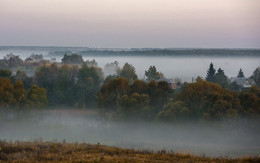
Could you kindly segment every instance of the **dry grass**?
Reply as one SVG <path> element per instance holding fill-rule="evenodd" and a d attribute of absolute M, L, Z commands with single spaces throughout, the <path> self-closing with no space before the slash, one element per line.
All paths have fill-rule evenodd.
<path fill-rule="evenodd" d="M 260 157 L 255 158 L 251 157 L 245 158 L 229 159 L 231 158 L 215 158 L 199 157 L 188 154 L 172 153 L 168 153 L 164 150 L 157 152 L 153 152 L 145 150 L 122 149 L 120 148 L 112 147 L 96 144 L 96 145 L 72 143 L 42 142 L 10 142 L 0 141 L 0 162 L 65 162 L 94 162 L 92 163 L 101 162 L 129 162 L 133 163 L 138 162 L 154 162 L 158 163 L 167 162 L 184 162 L 182 163 L 199 162 L 201 163 L 206 162 L 260 162 Z"/>

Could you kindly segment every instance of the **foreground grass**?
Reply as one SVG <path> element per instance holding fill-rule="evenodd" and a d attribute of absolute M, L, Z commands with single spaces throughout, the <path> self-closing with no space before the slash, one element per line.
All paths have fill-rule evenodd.
<path fill-rule="evenodd" d="M 217 158 L 199 157 L 188 154 L 172 153 L 168 153 L 164 150 L 155 152 L 144 150 L 123 149 L 119 148 L 106 146 L 98 144 L 94 145 L 87 144 L 85 143 L 81 144 L 75 143 L 67 143 L 45 142 L 17 142 L 13 143 L 11 142 L 0 141 L 0 162 L 65 162 L 132 162 L 154 162 L 158 163 L 165 162 L 216 162 L 260 162 L 260 157 L 252 157 L 232 159 L 230 158 Z"/>

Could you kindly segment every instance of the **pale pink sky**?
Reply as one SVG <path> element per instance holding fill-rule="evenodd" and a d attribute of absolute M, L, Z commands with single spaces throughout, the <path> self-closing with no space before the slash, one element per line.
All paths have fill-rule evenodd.
<path fill-rule="evenodd" d="M 23 45 L 56 46 L 78 46 L 101 47 L 124 47 L 128 48 L 133 47 L 188 47 L 223 48 L 260 48 L 260 0 L 0 0 L 0 45 Z"/>

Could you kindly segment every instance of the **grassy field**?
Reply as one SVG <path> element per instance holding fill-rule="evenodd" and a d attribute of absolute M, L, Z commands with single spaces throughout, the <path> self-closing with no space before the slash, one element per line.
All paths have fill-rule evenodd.
<path fill-rule="evenodd" d="M 260 162 L 260 157 L 235 158 L 216 158 L 200 157 L 194 156 L 190 154 L 170 153 L 163 150 L 161 151 L 155 152 L 144 150 L 123 149 L 119 148 L 106 146 L 98 144 L 93 145 L 89 144 L 68 143 L 46 142 L 10 142 L 0 141 L 0 162 L 65 162 L 155 162 L 159 163 L 164 162 L 215 162 Z"/>

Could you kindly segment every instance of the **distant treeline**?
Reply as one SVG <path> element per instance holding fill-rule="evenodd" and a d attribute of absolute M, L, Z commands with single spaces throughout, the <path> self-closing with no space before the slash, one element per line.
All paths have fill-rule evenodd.
<path fill-rule="evenodd" d="M 249 57 L 247 56 L 256 57 L 260 57 L 260 49 L 139 49 L 119 50 L 96 50 L 88 49 L 90 50 L 77 51 L 77 53 L 82 55 L 85 56 L 181 56 L 193 56 L 195 57 L 200 56 L 205 57 L 203 56 L 212 57 L 217 57 L 221 56 L 221 57 L 225 56 L 230 57 L 235 57 L 242 56 Z M 67 54 L 72 54 L 75 52 L 73 51 L 67 50 L 65 51 L 53 51 L 49 52 L 49 56 L 63 56 L 65 52 Z"/>
<path fill-rule="evenodd" d="M 0 109 L 24 109 L 29 108 L 33 109 L 61 107 L 76 108 L 93 108 L 97 109 L 106 116 L 118 119 L 130 119 L 168 121 L 180 121 L 189 119 L 196 120 L 218 120 L 226 118 L 249 117 L 260 118 L 260 66 L 255 70 L 250 78 L 253 82 L 253 86 L 244 88 L 234 82 L 232 84 L 221 68 L 216 71 L 212 63 L 210 64 L 205 81 L 202 77 L 198 77 L 194 83 L 183 83 L 180 81 L 175 81 L 176 87 L 171 87 L 165 78 L 163 74 L 157 71 L 155 66 L 151 66 L 145 73 L 146 79 L 139 80 L 133 66 L 127 63 L 121 68 L 118 66 L 118 62 L 108 63 L 104 68 L 114 72 L 105 78 L 102 68 L 98 67 L 96 61 L 84 61 L 81 55 L 76 54 L 63 56 L 62 63 L 52 63 L 46 60 L 34 61 L 24 61 L 12 54 L 4 57 L 0 62 L 0 67 L 3 66 L 0 70 Z M 29 76 L 23 71 L 19 69 L 24 68 L 31 68 L 35 71 L 33 76 Z M 240 69 L 238 73 L 238 78 L 244 79 L 243 71 Z M 16 72 L 12 73 L 15 69 Z"/>

